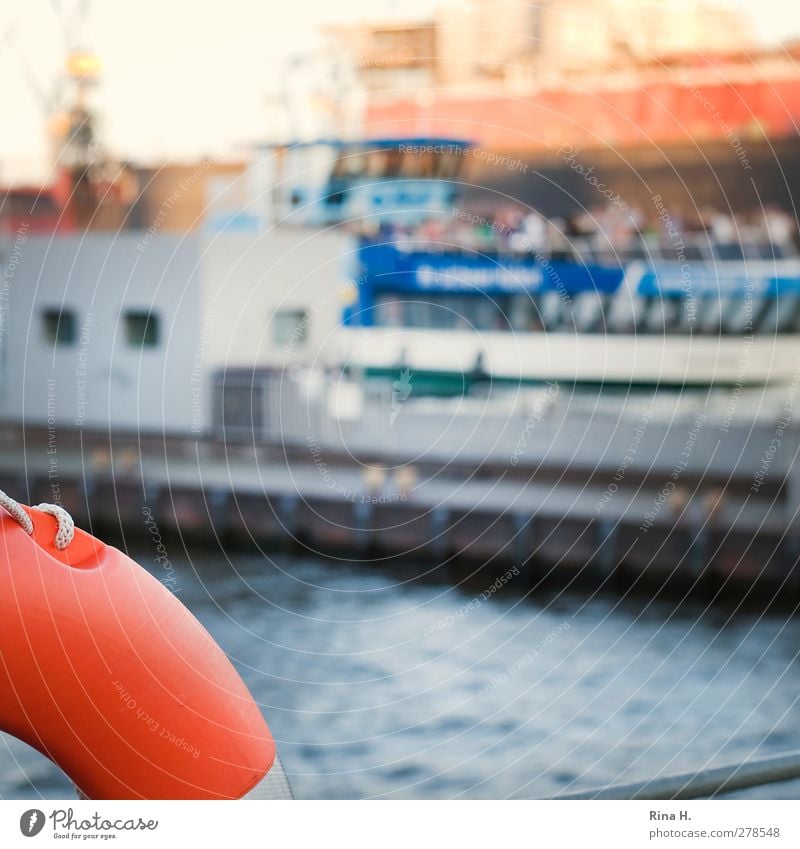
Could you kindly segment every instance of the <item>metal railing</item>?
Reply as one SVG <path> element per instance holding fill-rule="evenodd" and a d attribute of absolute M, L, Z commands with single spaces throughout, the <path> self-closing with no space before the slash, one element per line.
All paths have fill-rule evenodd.
<path fill-rule="evenodd" d="M 560 794 L 551 798 L 559 800 L 674 800 L 702 798 L 789 780 L 800 779 L 800 751 L 753 760 L 742 763 L 626 784 L 613 785 L 569 794 Z"/>
<path fill-rule="evenodd" d="M 397 239 L 396 244 L 401 251 L 423 251 L 427 253 L 464 254 L 472 256 L 477 252 L 484 255 L 495 255 L 501 258 L 522 258 L 534 256 L 540 259 L 563 260 L 585 263 L 616 264 L 639 260 L 650 262 L 675 262 L 678 256 L 685 260 L 709 263 L 724 261 L 764 260 L 769 261 L 797 259 L 799 253 L 793 239 L 775 243 L 750 233 L 741 233 L 735 242 L 719 243 L 708 233 L 682 233 L 679 252 L 674 242 L 654 234 L 632 233 L 613 242 L 601 233 L 597 234 L 559 237 L 555 242 L 538 246 L 515 247 L 500 238 L 458 244 L 445 240 L 441 244 L 413 237 Z"/>

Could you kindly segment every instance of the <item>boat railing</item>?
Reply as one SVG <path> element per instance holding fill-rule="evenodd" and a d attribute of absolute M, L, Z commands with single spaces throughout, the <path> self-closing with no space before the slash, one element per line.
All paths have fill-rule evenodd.
<path fill-rule="evenodd" d="M 525 242 L 524 237 L 518 240 L 492 239 L 456 244 L 446 239 L 440 242 L 410 238 L 401 238 L 395 241 L 399 250 L 449 254 L 483 254 L 499 258 L 518 259 L 531 258 L 606 265 L 622 265 L 635 261 L 654 263 L 702 263 L 788 260 L 799 258 L 797 247 L 792 240 L 775 242 L 755 237 L 742 238 L 738 241 L 723 243 L 715 241 L 707 232 L 684 234 L 666 241 L 657 234 L 634 234 L 611 239 L 600 233 L 575 236 L 566 236 L 554 242 L 537 246 Z"/>
<path fill-rule="evenodd" d="M 719 767 L 701 769 L 697 771 L 623 784 L 615 784 L 573 793 L 562 793 L 550 798 L 561 800 L 673 800 L 706 798 L 775 783 L 800 779 L 800 750 L 773 756 L 753 759 L 738 763 Z"/>
<path fill-rule="evenodd" d="M 665 241 L 657 235 L 649 234 L 622 239 L 616 243 L 597 236 L 589 239 L 583 238 L 574 241 L 573 246 L 578 259 L 585 261 L 606 261 L 610 258 L 622 263 L 638 260 L 649 262 L 712 262 L 758 260 L 783 260 L 797 257 L 797 250 L 791 241 L 777 243 L 757 238 L 746 238 L 732 242 L 717 242 L 708 233 L 690 233 Z"/>

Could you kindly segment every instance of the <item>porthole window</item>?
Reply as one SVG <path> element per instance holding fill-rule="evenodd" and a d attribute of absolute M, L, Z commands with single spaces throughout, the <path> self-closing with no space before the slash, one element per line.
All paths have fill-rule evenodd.
<path fill-rule="evenodd" d="M 125 334 L 127 344 L 132 347 L 143 348 L 153 348 L 159 344 L 160 330 L 158 316 L 152 312 L 144 311 L 127 311 L 124 316 Z"/>
<path fill-rule="evenodd" d="M 77 334 L 77 321 L 75 311 L 55 308 L 43 310 L 42 317 L 44 339 L 50 345 L 62 346 L 75 344 Z"/>
<path fill-rule="evenodd" d="M 309 316 L 304 310 L 278 310 L 273 316 L 272 322 L 273 330 L 273 339 L 276 346 L 283 347 L 300 347 L 305 344 L 308 334 Z"/>

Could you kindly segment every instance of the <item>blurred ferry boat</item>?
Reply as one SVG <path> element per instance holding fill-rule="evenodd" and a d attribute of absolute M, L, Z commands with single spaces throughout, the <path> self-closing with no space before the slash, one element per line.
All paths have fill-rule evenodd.
<path fill-rule="evenodd" d="M 6 264 L 3 315 L 22 315 L 25 321 L 4 322 L 0 339 L 0 416 L 7 421 L 181 433 L 214 433 L 237 422 L 246 431 L 275 416 L 267 403 L 266 376 L 311 369 L 349 375 L 354 386 L 392 382 L 413 373 L 413 395 L 462 395 L 481 385 L 535 385 L 550 381 L 592 389 L 779 386 L 794 379 L 800 347 L 800 264 L 791 237 L 760 228 L 726 242 L 710 231 L 667 238 L 650 233 L 615 244 L 597 236 L 535 240 L 516 237 L 477 242 L 451 236 L 453 222 L 497 233 L 496 221 L 477 213 L 463 198 L 463 170 L 471 148 L 466 140 L 421 137 L 260 147 L 245 174 L 212 174 L 206 180 L 205 226 L 190 234 L 164 233 L 158 215 L 146 229 L 52 235 L 29 226 L 29 213 L 0 235 L 0 251 Z M 163 374 L 164 393 L 138 391 L 144 372 Z"/>
<path fill-rule="evenodd" d="M 364 238 L 358 250 L 358 301 L 344 316 L 345 359 L 350 370 L 360 369 L 369 375 L 395 375 L 406 368 L 445 391 L 487 379 L 512 383 L 557 380 L 575 384 L 693 386 L 779 383 L 792 378 L 800 352 L 800 261 L 789 243 L 716 244 L 708 233 L 665 246 L 658 237 L 642 237 L 622 253 L 576 240 L 566 252 L 471 250 L 453 244 Z"/>
<path fill-rule="evenodd" d="M 491 213 L 480 215 L 464 196 L 460 181 L 470 145 L 458 139 L 413 138 L 327 145 L 290 148 L 280 165 L 295 177 L 287 183 L 278 180 L 277 221 L 355 227 L 361 233 L 351 276 L 354 283 L 334 355 L 349 372 L 395 378 L 407 368 L 416 374 L 418 387 L 457 393 L 479 380 L 538 382 L 555 379 L 580 384 L 710 385 L 763 384 L 787 380 L 794 370 L 800 317 L 800 263 L 786 213 L 762 209 L 762 227 L 713 227 L 684 233 L 660 196 L 653 197 L 648 217 L 661 221 L 662 233 L 644 231 L 644 215 L 622 243 L 599 234 L 566 237 L 562 224 L 540 219 L 536 227 L 548 230 L 551 238 L 525 238 L 525 232 L 513 233 Z M 453 224 L 490 231 L 489 241 L 462 240 Z M 317 177 L 317 188 L 296 185 L 298 175 Z M 625 218 L 627 205 L 620 201 L 615 213 Z M 298 164 L 303 160 L 318 163 L 314 168 Z M 424 227 L 438 218 L 444 226 Z M 496 197 L 495 208 L 508 200 Z"/>
<path fill-rule="evenodd" d="M 274 220 L 282 225 L 315 227 L 367 221 L 374 225 L 388 220 L 400 225 L 417 223 L 427 217 L 447 213 L 456 195 L 469 143 L 461 139 L 416 137 L 350 141 L 330 140 L 298 143 L 281 147 L 267 146 L 260 149 L 259 160 L 266 169 L 263 196 L 270 198 Z"/>
<path fill-rule="evenodd" d="M 326 343 L 336 337 L 344 306 L 355 292 L 350 273 L 358 245 L 351 227 L 355 221 L 393 221 L 410 227 L 451 208 L 468 144 L 455 139 L 401 138 L 366 141 L 326 141 L 257 148 L 246 164 L 204 162 L 138 175 L 139 192 L 118 208 L 96 207 L 86 223 L 70 213 L 69 192 L 61 189 L 0 190 L 0 420 L 15 425 L 164 433 L 177 435 L 217 433 L 221 423 L 264 419 L 250 413 L 260 388 L 252 385 L 242 392 L 223 377 L 232 370 L 276 372 L 336 361 L 320 359 Z M 141 376 L 160 374 L 161 392 L 149 391 Z"/>
<path fill-rule="evenodd" d="M 26 430 L 26 465 L 36 462 L 44 492 L 74 486 L 73 501 L 88 501 L 83 454 L 92 445 L 126 444 L 131 460 L 107 470 L 101 455 L 91 474 L 113 477 L 108 503 L 117 511 L 120 479 L 136 468 L 136 456 L 188 452 L 190 463 L 168 471 L 166 491 L 179 528 L 206 526 L 207 503 L 227 504 L 229 490 L 251 485 L 252 516 L 263 522 L 265 493 L 281 515 L 269 534 L 299 527 L 323 545 L 371 543 L 397 550 L 464 551 L 488 559 L 501 550 L 522 560 L 532 553 L 559 562 L 598 563 L 610 573 L 620 561 L 679 563 L 698 575 L 714 555 L 722 574 L 758 575 L 766 563 L 783 579 L 786 565 L 800 562 L 800 471 L 792 409 L 800 386 L 800 262 L 787 227 L 755 227 L 726 239 L 716 230 L 658 235 L 641 227 L 621 241 L 598 234 L 543 239 L 528 225 L 520 231 L 467 204 L 461 192 L 467 141 L 418 138 L 261 149 L 246 174 L 215 174 L 207 180 L 204 227 L 171 234 L 162 225 L 174 192 L 144 228 L 105 232 L 41 233 L 28 214 L 0 231 L 4 276 L 0 302 L 0 420 Z M 183 476 L 201 446 L 212 458 L 231 441 L 297 465 L 303 481 L 277 471 L 232 481 L 227 468 L 211 483 Z M 338 457 L 353 484 L 338 486 L 326 469 Z M 139 517 L 140 482 L 133 480 L 130 501 Z M 174 486 L 185 486 L 186 508 L 175 507 Z M 308 493 L 318 499 L 303 515 Z"/>
<path fill-rule="evenodd" d="M 326 337 L 319 361 L 357 377 L 397 379 L 407 370 L 415 374 L 415 393 L 462 394 L 480 382 L 538 384 L 552 379 L 580 386 L 764 386 L 791 381 L 797 365 L 800 324 L 800 260 L 787 214 L 762 209 L 765 226 L 713 228 L 683 232 L 659 195 L 652 198 L 650 217 L 662 221 L 661 234 L 639 227 L 621 244 L 602 235 L 566 237 L 562 223 L 539 220 L 552 238 L 531 240 L 471 206 L 463 179 L 471 145 L 463 139 L 418 137 L 309 143 L 259 151 L 262 161 L 269 161 L 273 219 L 282 226 L 353 231 L 356 241 L 348 270 L 349 286 L 330 308 L 343 310 L 332 322 L 341 325 Z M 453 223 L 504 236 L 479 243 L 453 236 Z M 311 302 L 308 320 L 319 320 L 319 305 Z M 496 197 L 495 207 L 508 200 Z"/>

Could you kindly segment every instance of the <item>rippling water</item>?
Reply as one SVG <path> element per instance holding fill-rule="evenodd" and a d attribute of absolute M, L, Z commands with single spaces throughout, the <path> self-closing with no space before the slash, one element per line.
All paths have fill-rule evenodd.
<path fill-rule="evenodd" d="M 394 570 L 278 555 L 173 557 L 181 596 L 231 656 L 268 717 L 298 798 L 422 797 L 535 797 L 622 780 L 629 780 L 800 748 L 799 620 L 785 613 L 768 615 L 723 609 L 561 594 L 526 596 L 522 574 L 484 600 L 480 597 L 495 578 L 475 576 L 468 586 L 454 587 L 454 582 L 414 581 Z M 0 736 L 0 795 L 4 798 L 71 797 L 71 786 L 54 766 L 18 741 Z M 772 798 L 800 798 L 800 782 L 753 790 L 745 795 Z"/>

